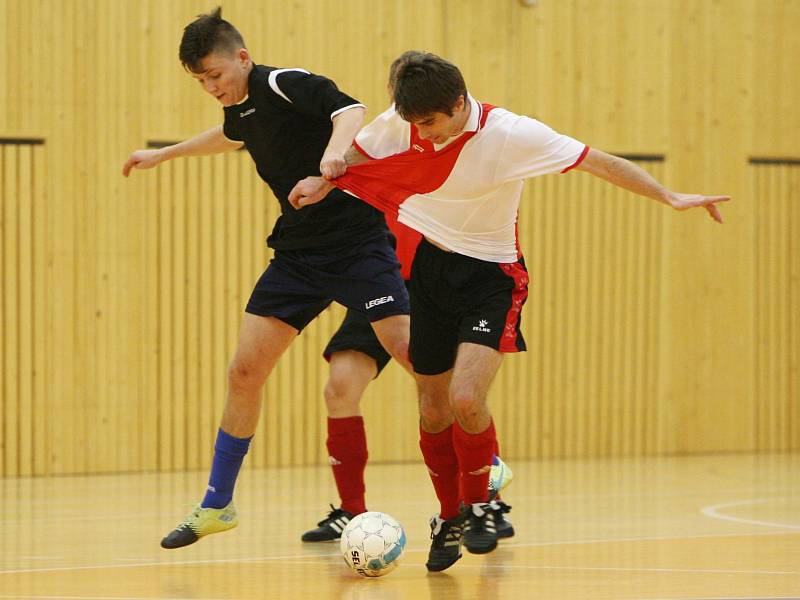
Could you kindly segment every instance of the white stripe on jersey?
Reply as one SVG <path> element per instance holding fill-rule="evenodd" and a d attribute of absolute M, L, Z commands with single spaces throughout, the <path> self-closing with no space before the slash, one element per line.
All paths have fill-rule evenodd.
<path fill-rule="evenodd" d="M 277 83 L 277 76 L 282 73 L 294 71 L 309 74 L 307 70 L 300 68 L 285 68 L 283 69 L 277 69 L 271 72 L 270 73 L 268 79 L 269 84 L 272 90 L 286 100 L 291 103 L 292 102 L 283 92 L 279 87 Z"/>
<path fill-rule="evenodd" d="M 366 109 L 366 106 L 360 103 L 356 103 L 339 109 L 333 112 L 330 116 L 331 120 L 340 114 L 346 111 L 354 108 L 361 107 Z"/>

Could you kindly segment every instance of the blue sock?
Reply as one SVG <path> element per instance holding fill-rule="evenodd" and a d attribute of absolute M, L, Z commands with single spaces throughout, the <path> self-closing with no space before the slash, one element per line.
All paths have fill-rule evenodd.
<path fill-rule="evenodd" d="M 226 433 L 220 427 L 215 444 L 215 452 L 207 490 L 206 494 L 201 504 L 202 508 L 223 508 L 231 502 L 236 480 L 245 455 L 247 454 L 252 436 L 248 438 L 236 438 Z"/>

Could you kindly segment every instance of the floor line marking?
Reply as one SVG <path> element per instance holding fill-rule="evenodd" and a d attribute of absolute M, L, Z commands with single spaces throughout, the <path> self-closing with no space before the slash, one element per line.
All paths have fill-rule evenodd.
<path fill-rule="evenodd" d="M 21 600 L 186 600 L 186 597 L 176 598 L 178 597 L 152 597 L 154 596 L 140 597 L 98 596 L 73 596 L 51 595 L 23 595 L 15 594 L 13 595 L 0 595 L 0 599 Z M 198 598 L 195 600 L 236 600 L 231 598 Z"/>
<path fill-rule="evenodd" d="M 800 597 L 794 596 L 789 597 L 785 596 L 775 597 L 777 596 L 764 596 L 752 597 L 734 598 L 730 596 L 724 597 L 676 597 L 668 598 L 646 599 L 637 599 L 640 600 L 800 600 Z"/>
<path fill-rule="evenodd" d="M 702 508 L 700 512 L 706 516 L 716 519 L 744 524 L 796 530 L 800 530 L 800 525 L 787 524 L 758 520 L 741 518 L 723 514 L 717 511 L 727 508 L 759 504 L 763 504 L 777 499 L 752 499 L 748 500 L 716 504 Z"/>
<path fill-rule="evenodd" d="M 0 575 L 31 573 L 92 570 L 135 568 L 140 567 L 181 566 L 209 564 L 243 563 L 298 560 L 303 561 L 341 556 L 337 551 L 332 553 L 279 556 L 245 557 L 221 559 L 206 559 L 186 561 L 153 561 L 122 564 L 88 565 L 0 570 Z M 550 542 L 511 543 L 501 542 L 500 548 L 544 547 L 549 546 L 650 541 L 660 541 L 715 538 L 764 536 L 794 534 L 794 531 L 776 532 L 705 534 L 690 536 L 673 536 L 630 538 L 617 538 L 586 540 L 573 540 Z M 428 548 L 407 548 L 406 553 L 428 552 Z"/>
<path fill-rule="evenodd" d="M 800 571 L 769 571 L 747 570 L 703 569 L 668 568 L 646 567 L 596 567 L 529 565 L 505 565 L 464 565 L 471 568 L 512 570 L 516 569 L 525 570 L 559 570 L 592 571 L 631 572 L 683 573 L 688 574 L 726 574 L 761 575 L 800 576 Z"/>

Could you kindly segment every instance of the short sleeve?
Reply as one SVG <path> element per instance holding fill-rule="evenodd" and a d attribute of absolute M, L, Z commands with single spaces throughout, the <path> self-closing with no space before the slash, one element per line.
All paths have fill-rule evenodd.
<path fill-rule="evenodd" d="M 568 136 L 560 134 L 544 124 L 534 119 L 509 113 L 508 119 L 516 119 L 508 125 L 508 133 L 505 144 L 499 158 L 495 179 L 499 182 L 505 182 L 565 171 L 577 166 L 586 154 L 588 146 Z"/>
<path fill-rule="evenodd" d="M 354 145 L 359 152 L 372 159 L 381 159 L 408 150 L 410 146 L 410 124 L 402 119 L 397 113 L 393 105 L 382 113 L 366 126 L 360 130 L 355 139 Z"/>
<path fill-rule="evenodd" d="M 313 74 L 301 69 L 277 69 L 269 73 L 268 83 L 272 92 L 289 104 L 296 111 L 303 114 L 332 119 L 338 114 L 350 108 L 365 106 L 356 100 L 340 91 L 333 81 L 323 76 Z"/>

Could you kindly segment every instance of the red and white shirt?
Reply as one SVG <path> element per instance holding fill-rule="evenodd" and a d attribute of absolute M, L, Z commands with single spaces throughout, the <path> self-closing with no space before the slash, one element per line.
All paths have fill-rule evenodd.
<path fill-rule="evenodd" d="M 417 127 L 400 118 L 392 105 L 380 115 L 368 126 L 360 131 L 353 143 L 354 147 L 365 157 L 375 160 L 410 150 L 434 152 L 434 143 L 420 138 Z M 387 225 L 396 238 L 396 254 L 401 265 L 401 275 L 406 280 L 410 279 L 413 260 L 423 234 L 399 222 L 396 211 L 387 211 L 385 215 Z"/>
<path fill-rule="evenodd" d="M 400 223 L 409 226 L 445 248 L 477 259 L 501 263 L 515 262 L 519 258 L 516 230 L 518 209 L 524 179 L 557 172 L 565 172 L 578 165 L 589 150 L 587 146 L 567 136 L 559 134 L 541 122 L 506 110 L 477 102 L 470 96 L 470 114 L 463 132 L 439 146 L 415 138 L 416 128 L 403 121 L 392 106 L 361 131 L 356 138 L 356 147 L 367 156 L 380 159 L 349 167 L 343 176 L 334 181 L 336 185 L 388 214 L 396 214 Z"/>

